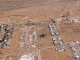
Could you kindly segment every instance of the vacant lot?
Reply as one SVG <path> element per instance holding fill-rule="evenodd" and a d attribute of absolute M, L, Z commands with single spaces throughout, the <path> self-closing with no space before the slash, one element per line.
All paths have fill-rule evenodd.
<path fill-rule="evenodd" d="M 38 46 L 40 47 L 49 46 L 53 46 L 52 39 L 52 37 L 49 30 L 48 24 L 45 22 L 41 23 L 41 24 L 37 26 L 38 35 Z M 43 38 L 41 38 L 39 37 L 41 34 L 45 34 L 46 36 Z"/>
<path fill-rule="evenodd" d="M 49 4 L 55 3 L 68 2 L 70 1 L 71 3 L 72 0 L 67 1 L 63 0 L 6 0 L 8 1 L 4 0 L 0 0 L 0 9 L 1 7 L 0 11 L 7 11 L 17 9 L 25 8 L 37 6 L 43 6 Z M 75 1 L 76 0 L 74 0 L 74 1 Z"/>
<path fill-rule="evenodd" d="M 74 60 L 69 56 L 67 55 L 65 51 L 63 52 L 59 52 L 55 51 L 54 47 L 53 49 L 51 48 L 49 49 L 45 49 L 41 50 L 41 60 L 69 60 L 67 59 Z"/>
<path fill-rule="evenodd" d="M 59 30 L 60 33 L 62 37 L 65 44 L 67 44 L 69 41 L 74 40 L 80 40 L 80 23 L 70 23 L 68 24 L 58 24 Z"/>

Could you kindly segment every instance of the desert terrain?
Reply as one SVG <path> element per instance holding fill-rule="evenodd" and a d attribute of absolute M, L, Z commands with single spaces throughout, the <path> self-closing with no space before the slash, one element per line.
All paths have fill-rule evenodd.
<path fill-rule="evenodd" d="M 38 59 L 34 59 L 37 60 L 75 60 L 74 57 L 74 56 L 71 50 L 68 46 L 68 42 L 76 40 L 80 40 L 80 30 L 79 32 L 80 28 L 80 22 L 75 23 L 74 21 L 74 23 L 64 24 L 63 24 L 58 21 L 64 18 L 61 16 L 67 12 L 70 12 L 70 16 L 67 18 L 79 18 L 80 16 L 80 0 L 18 0 L 20 1 L 16 0 L 0 0 L 0 25 L 7 24 L 11 25 L 14 29 L 14 30 L 11 40 L 10 38 L 11 42 L 11 46 L 8 48 L 0 48 L 0 58 L 4 60 L 19 60 L 19 57 L 22 55 L 26 55 L 33 54 L 34 56 L 38 56 Z M 27 29 L 26 32 L 24 32 L 24 29 L 28 28 L 32 29 L 32 31 L 36 31 L 37 37 L 36 42 L 35 40 L 36 48 L 35 45 L 33 49 L 33 47 L 31 47 L 27 49 L 19 49 L 21 48 L 19 43 L 20 41 L 20 26 L 24 27 L 22 26 L 26 25 L 28 26 L 23 28 L 23 32 L 26 33 L 27 35 Z M 54 23 L 50 20 L 52 19 L 55 19 L 56 20 L 57 28 L 60 34 L 60 36 L 62 39 L 64 46 L 66 50 L 64 51 L 59 52 L 55 50 L 56 47 L 54 45 L 51 38 L 56 37 L 51 35 L 50 30 L 48 25 Z M 41 38 L 40 36 L 41 34 L 46 35 L 45 38 Z M 33 30 L 34 28 L 37 30 Z"/>

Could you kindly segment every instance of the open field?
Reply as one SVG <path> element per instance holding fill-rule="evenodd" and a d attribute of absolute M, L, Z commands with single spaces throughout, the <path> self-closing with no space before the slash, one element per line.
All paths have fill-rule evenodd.
<path fill-rule="evenodd" d="M 58 24 L 59 30 L 64 42 L 65 42 L 66 45 L 68 42 L 74 40 L 72 41 L 79 40 L 80 40 L 80 36 L 79 38 L 80 32 L 80 26 L 79 28 L 80 24 L 80 23 L 72 23 L 68 24 Z"/>
<path fill-rule="evenodd" d="M 67 56 L 66 52 L 58 52 L 54 50 L 56 49 L 52 48 L 50 49 L 45 49 L 41 50 L 41 60 L 54 60 L 52 59 L 59 60 L 69 60 L 67 59 L 73 60 L 72 57 L 68 56 Z"/>
<path fill-rule="evenodd" d="M 62 23 L 62 25 L 59 21 L 58 23 L 58 28 L 61 36 L 63 40 L 64 44 L 65 45 L 67 54 L 73 57 L 73 54 L 68 45 L 68 42 L 73 41 L 78 41 L 76 40 L 80 41 L 80 36 L 79 38 L 80 32 L 80 27 L 79 29 L 80 23 L 70 23 L 66 24 Z M 78 46 L 78 48 L 79 48 L 79 47 Z"/>
<path fill-rule="evenodd" d="M 49 30 L 48 23 L 49 22 L 43 21 L 43 23 L 41 23 L 41 24 L 37 26 L 37 32 L 38 30 L 37 34 L 38 32 L 38 43 L 37 43 L 39 47 L 52 46 L 53 46 L 52 39 L 52 37 Z M 39 36 L 42 34 L 46 34 L 46 37 L 44 38 L 40 38 Z"/>
<path fill-rule="evenodd" d="M 7 18 L 9 18 L 10 16 L 14 16 L 14 18 L 16 18 L 16 16 L 21 16 L 21 17 L 26 16 L 27 17 L 27 20 L 37 20 L 43 18 L 51 17 L 52 18 L 54 17 L 54 18 L 61 17 L 60 15 L 65 12 L 68 12 L 68 11 L 71 12 L 72 15 L 71 16 L 74 16 L 77 15 L 80 16 L 80 8 L 79 8 L 80 4 L 77 4 L 78 1 L 77 0 L 75 1 L 76 0 L 64 1 L 64 0 L 62 0 L 60 1 L 60 0 L 54 0 L 54 1 L 53 0 L 47 0 L 46 1 L 45 0 L 43 1 L 41 0 L 42 3 L 37 3 L 36 1 L 34 4 L 41 4 L 41 5 L 37 5 L 35 6 L 32 4 L 32 6 L 34 6 L 34 7 L 28 7 L 28 8 L 20 8 L 20 9 L 13 8 L 12 10 L 6 10 L 7 7 L 1 10 L 5 12 L 2 12 L 0 13 L 0 17 L 5 17 L 6 18 L 6 16 L 8 16 Z M 23 3 L 21 6 L 24 5 L 25 6 Z M 12 19 L 10 19 L 12 23 Z M 20 6 L 20 5 L 17 5 L 17 6 Z M 38 2 L 40 2 L 40 0 Z M 33 2 L 32 0 L 31 2 Z M 10 9 L 9 7 L 8 9 Z M 5 9 L 6 11 L 4 11 Z M 5 1 L 2 1 L 5 2 Z M 20 21 L 20 18 L 19 21 Z M 7 5 L 5 4 L 7 6 Z M 77 5 L 75 6 L 75 5 Z M 74 6 L 72 7 L 72 6 Z M 76 10 L 74 11 L 74 10 Z M 17 2 L 16 2 L 17 3 Z M 44 2 L 45 2 L 45 3 Z M 9 3 L 8 4 L 9 4 Z M 44 3 L 44 4 L 43 3 Z M 15 5 L 15 4 L 14 5 Z M 30 5 L 31 5 L 31 4 Z"/>
<path fill-rule="evenodd" d="M 20 1 L 16 0 L 12 1 L 13 0 L 0 0 L 0 24 L 12 24 L 14 27 L 15 28 L 14 31 L 11 41 L 11 45 L 10 48 L 6 48 L 0 49 L 0 50 L 2 54 L 0 54 L 0 57 L 2 57 L 6 59 L 6 60 L 17 60 L 17 59 L 20 55 L 32 53 L 38 55 L 41 60 L 74 60 L 73 54 L 72 53 L 70 49 L 67 45 L 68 42 L 72 40 L 80 40 L 80 23 L 63 24 L 61 24 L 58 22 L 57 21 L 58 27 L 60 34 L 61 37 L 66 50 L 61 52 L 55 51 L 55 46 L 53 45 L 52 38 L 54 36 L 51 36 L 48 25 L 49 23 L 53 23 L 51 21 L 52 18 L 58 19 L 56 18 L 62 18 L 61 16 L 63 13 L 70 12 L 70 17 L 74 17 L 76 16 L 80 17 L 80 0 L 18 0 Z M 20 24 L 24 24 L 28 22 L 33 22 L 38 25 L 36 25 L 37 33 L 37 47 L 33 48 L 20 50 L 19 48 L 20 48 L 19 42 L 20 38 L 19 33 L 20 31 L 19 26 Z M 40 38 L 41 33 L 42 34 L 46 34 L 45 38 Z M 9 59 L 9 56 L 12 56 L 11 59 Z M 23 30 L 22 32 L 24 32 Z"/>
<path fill-rule="evenodd" d="M 5 0 L 0 0 L 0 9 L 1 7 L 0 11 L 6 11 L 16 9 L 25 8 L 37 6 L 48 5 L 49 4 L 58 3 L 65 2 L 63 3 L 68 2 L 70 1 L 71 2 L 73 1 L 71 0 L 66 0 L 68 1 L 63 0 L 18 0 L 20 1 L 16 0 L 12 1 L 12 0 L 7 1 Z M 74 1 L 75 1 L 76 0 L 74 0 Z"/>
<path fill-rule="evenodd" d="M 21 55 L 29 55 L 31 53 L 37 55 L 37 50 L 27 50 L 19 52 L 17 54 L 13 54 L 6 56 L 5 55 L 5 60 L 10 60 L 10 58 L 13 60 L 18 60 Z"/>

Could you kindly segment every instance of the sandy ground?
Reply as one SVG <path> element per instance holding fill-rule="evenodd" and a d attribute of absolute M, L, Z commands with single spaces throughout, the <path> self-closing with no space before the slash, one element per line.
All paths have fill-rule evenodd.
<path fill-rule="evenodd" d="M 18 60 L 18 58 L 22 55 L 29 55 L 31 53 L 37 55 L 37 50 L 25 50 L 25 51 L 17 53 L 18 54 L 12 54 L 6 57 L 5 55 L 5 60 Z"/>
<path fill-rule="evenodd" d="M 40 58 L 41 58 L 41 60 L 52 60 L 55 59 L 55 60 L 74 60 L 74 57 L 73 54 L 70 49 L 67 45 L 68 42 L 72 40 L 77 40 L 78 39 L 79 40 L 79 35 L 80 35 L 79 31 L 78 33 L 76 33 L 78 31 L 74 32 L 72 31 L 72 27 L 73 29 L 79 29 L 79 25 L 80 23 L 73 23 L 73 24 L 60 24 L 60 23 L 58 23 L 58 29 L 59 29 L 60 35 L 61 36 L 64 43 L 65 49 L 67 50 L 63 52 L 57 52 L 57 51 L 55 51 L 55 47 L 53 46 L 53 48 L 50 48 L 48 49 L 48 48 L 47 49 L 42 49 L 40 50 L 41 56 Z M 42 46 L 43 47 L 45 45 L 45 46 L 52 46 L 52 45 L 49 45 L 49 43 L 51 44 L 50 41 L 52 40 L 51 38 L 53 37 L 48 37 L 48 38 L 40 39 L 43 40 L 43 43 L 42 42 L 40 46 Z M 46 43 L 45 44 L 43 44 L 44 43 L 44 40 Z M 50 40 L 48 41 L 48 39 Z M 47 42 L 45 40 L 47 40 Z M 72 37 L 75 36 L 75 37 Z M 46 30 L 48 30 L 46 29 Z M 76 36 L 78 36 L 76 37 Z M 76 38 L 78 38 L 76 39 Z M 48 44 L 47 43 L 48 42 Z M 45 28 L 44 28 L 45 29 Z M 49 34 L 48 34 L 49 35 Z M 50 38 L 50 39 L 49 39 Z M 40 42 L 39 42 L 40 43 Z M 64 57 L 63 57 L 64 56 Z"/>
<path fill-rule="evenodd" d="M 74 57 L 73 54 L 68 46 L 68 42 L 73 41 L 80 40 L 80 36 L 79 38 L 80 32 L 80 27 L 79 29 L 80 23 L 74 23 L 64 24 L 58 23 L 58 28 L 62 38 L 65 46 L 66 48 L 66 52 L 67 52 L 69 56 Z"/>
<path fill-rule="evenodd" d="M 52 39 L 52 37 L 49 31 L 48 23 L 44 22 L 45 23 L 40 23 L 42 24 L 37 26 L 38 35 L 38 46 L 41 47 L 49 46 L 53 46 Z M 40 38 L 39 36 L 42 34 L 46 34 L 45 38 Z"/>
<path fill-rule="evenodd" d="M 18 43 L 19 37 L 18 38 L 19 33 L 15 32 L 18 31 L 16 26 L 11 40 L 11 44 L 10 48 L 6 48 L 0 49 L 0 50 L 3 54 L 6 53 L 14 52 L 18 50 L 19 48 L 19 41 Z M 5 50 L 6 50 L 6 51 L 5 52 Z"/>
<path fill-rule="evenodd" d="M 52 59 L 59 60 L 68 60 L 68 58 L 65 52 L 56 52 L 54 48 L 52 49 L 45 49 L 41 50 L 41 60 L 54 60 Z M 71 60 L 71 59 L 70 58 L 70 60 Z"/>
<path fill-rule="evenodd" d="M 25 1 L 27 0 L 23 0 L 17 1 L 18 0 L 13 1 L 9 0 L 10 1 L 3 0 L 5 1 L 0 0 L 0 24 L 15 24 L 19 25 L 18 24 L 24 23 L 28 21 L 32 21 L 36 22 L 39 21 L 43 21 L 45 20 L 48 22 L 37 26 L 38 36 L 38 40 L 37 45 L 38 47 L 53 46 L 54 48 L 52 49 L 45 49 L 41 50 L 41 60 L 54 60 L 52 59 L 59 60 L 68 60 L 68 58 L 70 58 L 70 60 L 73 60 L 73 55 L 70 50 L 67 46 L 67 42 L 73 40 L 78 40 L 80 39 L 79 35 L 80 35 L 79 31 L 80 33 L 80 31 L 74 30 L 77 29 L 79 30 L 79 25 L 80 25 L 79 23 L 69 24 L 59 24 L 59 31 L 61 35 L 61 36 L 63 39 L 63 41 L 67 50 L 64 52 L 57 52 L 55 51 L 55 47 L 53 45 L 52 40 L 52 36 L 50 34 L 48 26 L 49 21 L 46 20 L 51 20 L 49 19 L 54 18 L 61 18 L 61 15 L 66 12 L 71 12 L 71 17 L 78 16 L 80 16 L 80 2 L 79 4 L 78 0 L 65 0 L 67 1 L 63 0 L 36 0 L 38 1 L 34 0 L 35 1 L 31 0 L 31 1 L 29 0 Z M 11 38 L 12 42 L 11 47 L 6 49 L 0 49 L 1 52 L 5 54 L 6 53 L 14 52 L 18 51 L 19 47 L 19 41 L 18 43 L 19 37 L 19 32 L 18 34 L 19 30 L 18 27 L 15 25 L 15 29 L 14 32 L 12 40 Z M 47 34 L 46 38 L 39 38 L 39 35 L 43 33 L 46 34 Z M 15 53 L 12 58 L 14 59 L 12 60 L 16 60 L 17 59 L 17 55 Z M 69 57 L 68 57 L 67 56 L 67 52 L 68 54 Z M 9 60 L 7 57 L 6 60 Z M 26 51 L 29 52 L 31 51 Z M 2 54 L 1 56 L 3 56 Z"/>
<path fill-rule="evenodd" d="M 68 12 L 68 11 L 71 12 L 72 15 L 71 16 L 79 15 L 80 16 L 80 8 L 79 8 L 80 4 L 76 5 L 77 4 L 77 0 L 76 1 L 74 0 L 74 1 L 64 1 L 64 2 L 61 2 L 58 0 L 56 3 L 55 0 L 53 1 L 53 0 L 50 0 L 50 1 L 48 0 L 46 5 L 44 5 L 40 3 L 41 4 L 40 6 L 37 5 L 37 6 L 34 6 L 34 7 L 28 7 L 28 8 L 13 9 L 9 11 L 9 10 L 8 11 L 5 11 L 0 13 L 0 17 L 4 17 L 7 16 L 10 18 L 9 16 L 15 16 L 16 19 L 16 16 L 27 16 L 27 20 L 37 20 L 42 18 L 47 18 L 47 17 L 54 17 L 54 18 L 62 17 L 60 16 L 62 13 Z M 72 6 L 75 6 L 75 7 L 72 7 Z M 12 19 L 9 20 L 12 21 Z M 75 11 L 73 11 L 75 9 Z M 46 2 L 45 2 L 46 3 Z M 76 5 L 76 6 L 75 5 Z M 5 10 L 5 9 L 4 9 Z M 8 20 L 8 19 L 7 19 Z M 20 20 L 20 19 L 19 19 Z"/>
<path fill-rule="evenodd" d="M 73 23 L 69 24 L 59 24 L 58 27 L 59 25 L 59 30 L 61 35 L 64 40 L 63 40 L 65 43 L 66 45 L 69 41 L 74 40 L 79 40 L 80 39 L 79 34 L 80 36 L 80 26 L 79 28 L 80 24 L 80 23 Z"/>

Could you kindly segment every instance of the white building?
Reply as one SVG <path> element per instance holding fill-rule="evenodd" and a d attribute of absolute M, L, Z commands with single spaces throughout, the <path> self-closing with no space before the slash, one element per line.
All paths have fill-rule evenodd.
<path fill-rule="evenodd" d="M 24 55 L 20 56 L 18 60 L 34 60 L 34 56 L 31 54 L 29 55 Z"/>

